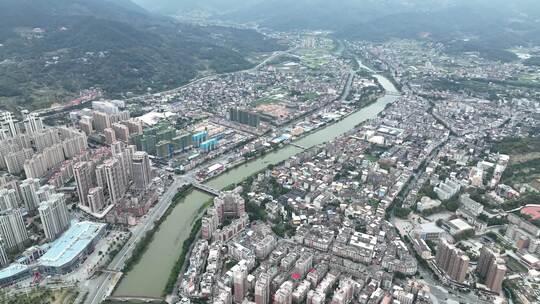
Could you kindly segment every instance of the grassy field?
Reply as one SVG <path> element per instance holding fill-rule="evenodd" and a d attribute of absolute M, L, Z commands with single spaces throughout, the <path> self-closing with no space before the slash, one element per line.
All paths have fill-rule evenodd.
<path fill-rule="evenodd" d="M 511 184 L 529 182 L 532 180 L 540 177 L 540 138 L 536 137 L 528 137 L 526 138 L 507 138 L 494 144 L 493 148 L 497 152 L 510 155 L 510 162 L 502 177 L 503 182 Z"/>
<path fill-rule="evenodd" d="M 511 271 L 519 273 L 527 273 L 528 271 L 528 269 L 523 265 L 513 258 L 508 256 L 507 265 Z"/>
<path fill-rule="evenodd" d="M 311 92 L 303 94 L 300 98 L 301 101 L 309 102 L 314 100 L 319 97 L 319 94 L 318 94 L 314 92 Z"/>
<path fill-rule="evenodd" d="M 79 293 L 74 289 L 66 289 L 54 290 L 42 288 L 38 287 L 27 294 L 23 294 L 15 296 L 10 296 L 8 297 L 2 294 L 0 297 L 0 303 L 21 304 L 39 304 L 43 303 L 50 304 L 69 304 L 74 303 Z"/>
<path fill-rule="evenodd" d="M 300 62 L 302 65 L 311 69 L 320 69 L 321 67 L 329 62 L 329 54 L 328 50 L 324 49 L 302 49 L 298 51 L 301 59 Z"/>

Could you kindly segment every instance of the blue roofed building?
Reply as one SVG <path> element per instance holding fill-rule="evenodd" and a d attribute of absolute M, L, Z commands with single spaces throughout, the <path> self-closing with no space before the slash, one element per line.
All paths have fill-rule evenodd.
<path fill-rule="evenodd" d="M 13 284 L 19 281 L 30 277 L 32 272 L 30 267 L 26 265 L 14 263 L 7 267 L 0 270 L 0 286 L 4 286 L 8 285 Z"/>
<path fill-rule="evenodd" d="M 106 224 L 85 221 L 85 222 L 74 223 L 62 236 L 50 244 L 50 248 L 39 260 L 40 271 L 47 274 L 63 274 L 71 271 L 84 261 L 87 255 L 93 251 L 95 244 L 105 232 Z"/>
<path fill-rule="evenodd" d="M 192 142 L 194 146 L 198 146 L 207 139 L 208 135 L 208 132 L 206 131 L 202 131 L 197 133 L 193 135 L 192 136 Z"/>
<path fill-rule="evenodd" d="M 206 153 L 211 151 L 217 148 L 218 144 L 218 142 L 217 138 L 213 138 L 211 139 L 210 139 L 201 143 L 200 146 L 201 151 Z"/>

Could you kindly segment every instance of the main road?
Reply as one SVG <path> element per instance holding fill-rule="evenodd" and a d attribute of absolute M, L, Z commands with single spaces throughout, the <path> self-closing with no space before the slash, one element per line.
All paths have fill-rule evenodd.
<path fill-rule="evenodd" d="M 186 183 L 182 177 L 177 177 L 166 191 L 161 197 L 158 203 L 150 210 L 144 223 L 135 227 L 131 236 L 111 262 L 107 268 L 114 271 L 122 271 L 126 260 L 130 257 L 132 252 L 136 245 L 149 229 L 150 230 L 154 225 L 155 221 L 161 217 L 169 207 L 175 194 L 178 192 L 178 188 L 183 186 Z M 88 293 L 85 303 L 94 304 L 100 303 L 109 292 L 112 287 L 111 281 L 112 275 L 110 272 L 103 272 L 94 279 L 86 282 Z"/>

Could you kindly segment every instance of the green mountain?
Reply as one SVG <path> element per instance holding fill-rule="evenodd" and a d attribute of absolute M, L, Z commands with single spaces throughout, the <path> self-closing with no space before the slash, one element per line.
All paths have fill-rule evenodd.
<path fill-rule="evenodd" d="M 204 12 L 208 14 L 217 15 L 236 11 L 262 3 L 264 0 L 187 0 L 178 1 L 176 0 L 134 0 L 135 3 L 151 11 L 167 15 L 187 14 L 195 12 Z"/>
<path fill-rule="evenodd" d="M 505 50 L 516 45 L 540 44 L 540 1 L 536 0 L 358 0 L 339 0 L 335 1 L 321 0 L 252 0 L 241 4 L 236 1 L 216 0 L 201 1 L 193 0 L 176 1 L 170 0 L 151 0 L 136 0 L 151 8 L 159 7 L 162 11 L 171 15 L 188 15 L 192 12 L 204 16 L 201 12 L 206 12 L 207 18 L 242 23 L 255 23 L 261 26 L 277 30 L 319 29 L 333 31 L 337 38 L 376 41 L 383 41 L 394 38 L 420 38 L 445 43 L 448 52 L 478 51 L 483 57 L 497 60 L 506 61 L 517 59 L 515 55 Z"/>
<path fill-rule="evenodd" d="M 118 97 L 127 92 L 142 93 L 151 87 L 154 91 L 173 88 L 189 81 L 201 73 L 216 72 L 222 73 L 247 68 L 254 64 L 246 59 L 253 53 L 271 51 L 284 48 L 274 41 L 254 31 L 211 26 L 207 27 L 181 24 L 171 19 L 152 14 L 127 0 L 1 0 L 0 5 L 0 107 L 11 109 L 18 107 L 37 108 L 64 101 L 78 95 L 79 91 L 93 87 L 102 88 L 110 97 Z"/>

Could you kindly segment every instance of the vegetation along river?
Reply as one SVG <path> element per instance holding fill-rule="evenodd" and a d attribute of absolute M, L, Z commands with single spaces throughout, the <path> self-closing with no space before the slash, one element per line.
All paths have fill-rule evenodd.
<path fill-rule="evenodd" d="M 171 270 L 180 253 L 183 241 L 188 237 L 194 220 L 199 212 L 201 205 L 209 199 L 209 195 L 196 191 L 192 191 L 178 204 L 174 208 L 171 213 L 160 226 L 148 248 L 139 261 L 130 272 L 126 273 L 115 292 L 115 295 L 125 295 L 159 297 L 164 289 Z M 381 97 L 374 103 L 357 111 L 338 122 L 331 124 L 300 139 L 295 143 L 308 148 L 329 141 L 347 132 L 363 121 L 374 118 L 389 104 L 397 99 L 397 90 L 388 79 L 379 75 L 375 75 L 388 94 Z M 277 164 L 302 151 L 298 148 L 287 144 L 282 148 L 239 166 L 209 181 L 208 184 L 217 189 L 221 189 L 231 184 L 240 182 L 271 164 Z"/>

